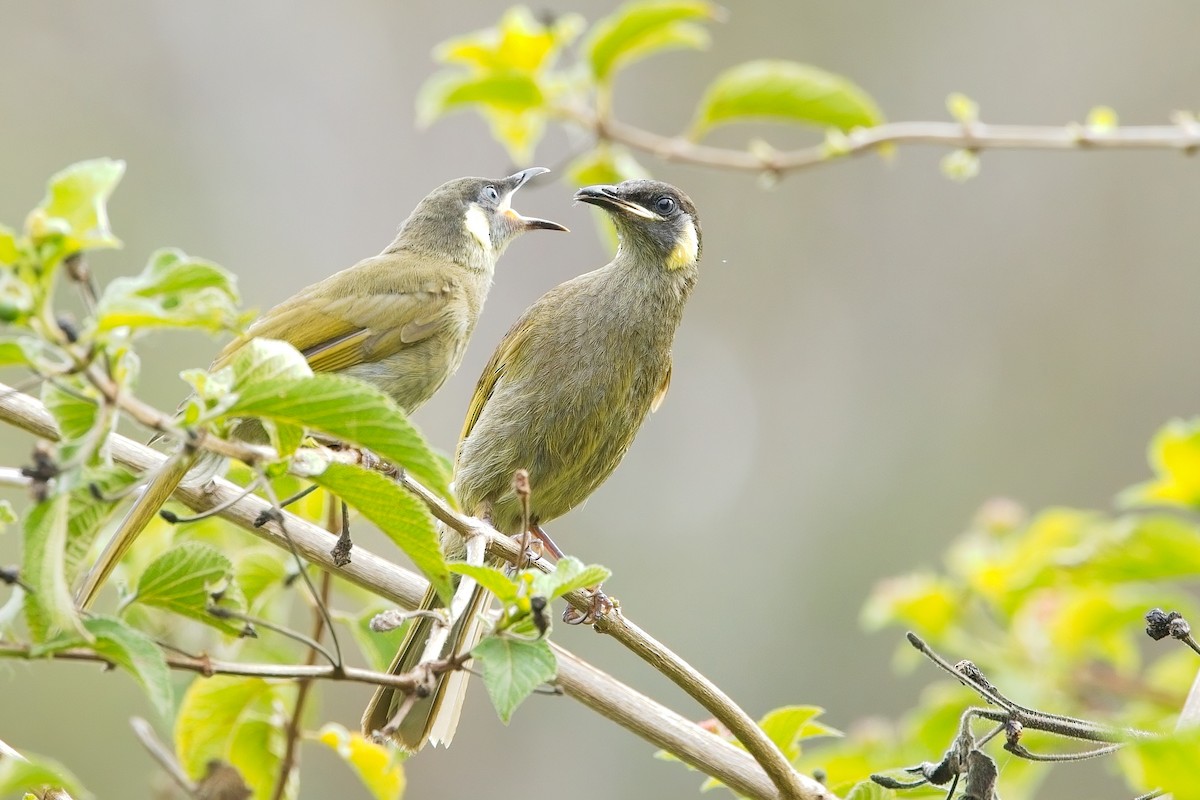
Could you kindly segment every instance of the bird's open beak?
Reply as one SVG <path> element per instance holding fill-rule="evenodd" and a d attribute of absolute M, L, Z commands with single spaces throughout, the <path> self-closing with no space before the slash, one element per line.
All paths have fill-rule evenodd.
<path fill-rule="evenodd" d="M 543 167 L 532 167 L 514 174 L 504 179 L 504 183 L 511 187 L 501 200 L 499 212 L 509 217 L 517 228 L 523 230 L 542 229 L 569 232 L 568 228 L 558 223 L 540 218 L 524 216 L 511 207 L 512 196 L 526 183 L 532 178 L 551 171 Z"/>
<path fill-rule="evenodd" d="M 625 212 L 635 216 L 650 219 L 661 219 L 658 215 L 637 204 L 622 198 L 615 187 L 611 185 L 596 185 L 579 189 L 574 196 L 574 200 L 610 209 Z"/>

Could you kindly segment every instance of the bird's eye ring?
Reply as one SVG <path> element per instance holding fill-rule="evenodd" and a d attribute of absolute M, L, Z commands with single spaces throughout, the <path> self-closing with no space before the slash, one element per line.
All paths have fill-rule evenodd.
<path fill-rule="evenodd" d="M 655 202 L 654 209 L 661 215 L 666 215 L 672 213 L 676 207 L 676 201 L 669 196 L 660 196 Z"/>
<path fill-rule="evenodd" d="M 499 202 L 499 193 L 495 186 L 489 185 L 484 188 L 484 194 L 491 202 Z"/>

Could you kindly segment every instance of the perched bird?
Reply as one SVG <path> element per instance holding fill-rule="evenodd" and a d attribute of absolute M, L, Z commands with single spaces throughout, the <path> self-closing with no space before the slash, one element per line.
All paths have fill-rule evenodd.
<path fill-rule="evenodd" d="M 216 357 L 211 369 L 223 367 L 246 342 L 255 337 L 285 340 L 303 353 L 314 371 L 334 372 L 362 379 L 389 394 L 405 412 L 412 412 L 431 397 L 460 364 L 491 284 L 497 260 L 517 234 L 533 229 L 568 230 L 549 220 L 522 216 L 510 205 L 514 193 L 530 179 L 549 170 L 536 166 L 501 179 L 467 177 L 449 181 L 427 195 L 404 222 L 392 243 L 380 253 L 306 288 L 265 313 Z M 79 606 L 86 609 L 129 546 L 194 465 L 197 455 L 175 458 L 152 482 L 130 510 L 76 595 Z M 266 436 L 257 421 L 245 421 L 234 430 L 237 437 L 263 442 Z"/>
<path fill-rule="evenodd" d="M 694 204 L 671 184 L 636 179 L 612 186 L 580 188 L 574 199 L 603 208 L 615 223 L 620 243 L 611 263 L 552 289 L 532 305 L 506 334 L 481 376 L 471 401 L 456 457 L 454 487 L 462 508 L 508 534 L 522 533 L 523 510 L 512 484 L 515 471 L 528 471 L 531 531 L 543 535 L 539 524 L 561 516 L 586 499 L 616 469 L 648 413 L 658 408 L 667 391 L 671 374 L 671 346 L 687 300 L 696 281 L 701 250 L 701 229 Z M 408 750 L 418 750 L 428 740 L 448 745 L 456 727 L 468 673 L 456 671 L 437 675 L 428 695 L 407 700 L 393 688 L 379 688 L 364 715 L 361 725 L 366 735 L 381 733 Z M 479 637 L 485 593 L 477 587 L 468 612 L 458 617 L 439 658 L 469 651 Z M 419 664 L 433 623 L 426 617 L 416 617 L 390 671 L 405 673 Z M 450 556 L 463 552 L 460 538 L 450 533 L 443 541 Z M 425 598 L 426 609 L 438 604 L 432 591 Z M 409 707 L 393 720 L 404 701 Z"/>

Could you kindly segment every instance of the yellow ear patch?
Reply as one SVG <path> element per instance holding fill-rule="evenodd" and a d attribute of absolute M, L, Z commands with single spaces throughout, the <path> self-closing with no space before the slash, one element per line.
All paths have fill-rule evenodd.
<path fill-rule="evenodd" d="M 464 220 L 464 225 L 466 229 L 479 243 L 486 250 L 490 250 L 492 246 L 490 232 L 490 221 L 488 215 L 481 206 L 475 203 L 471 203 L 467 210 Z"/>
<path fill-rule="evenodd" d="M 696 261 L 699 250 L 699 240 L 694 222 L 688 218 L 686 225 L 679 238 L 676 245 L 668 257 L 666 265 L 669 270 L 679 269 Z"/>

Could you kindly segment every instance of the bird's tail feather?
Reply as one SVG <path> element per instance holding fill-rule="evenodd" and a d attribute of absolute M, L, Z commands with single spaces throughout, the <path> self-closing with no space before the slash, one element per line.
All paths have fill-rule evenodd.
<path fill-rule="evenodd" d="M 199 454 L 193 451 L 185 451 L 168 460 L 134 502 L 84 580 L 76 595 L 76 602 L 80 609 L 87 609 L 93 603 L 101 588 L 132 544 L 174 492 L 200 458 Z"/>

